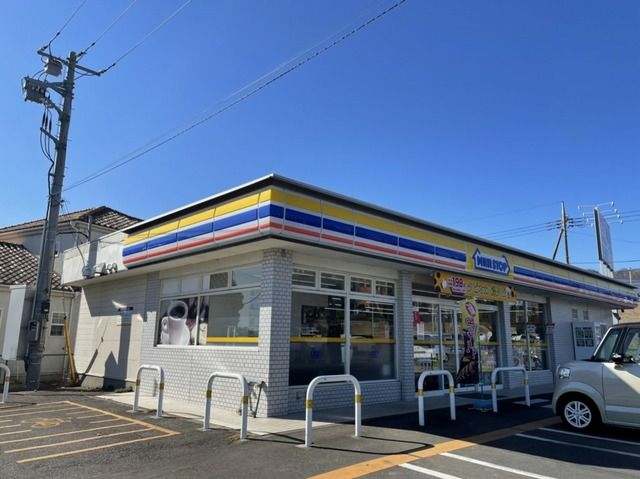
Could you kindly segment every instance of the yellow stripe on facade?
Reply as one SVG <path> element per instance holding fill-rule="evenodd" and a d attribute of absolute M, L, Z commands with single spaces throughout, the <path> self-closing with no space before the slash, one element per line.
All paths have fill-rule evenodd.
<path fill-rule="evenodd" d="M 355 343 L 378 344 L 391 344 L 395 343 L 395 339 L 383 338 L 352 338 L 350 343 Z"/>
<path fill-rule="evenodd" d="M 123 243 L 126 247 L 127 245 L 143 241 L 147 239 L 148 239 L 149 232 L 148 230 L 142 232 L 133 234 L 127 237 L 123 242 Z"/>
<path fill-rule="evenodd" d="M 340 219 L 346 221 L 351 224 L 355 222 L 354 212 L 350 209 L 340 207 L 326 202 L 322 202 L 322 206 L 323 214 L 330 217 Z"/>
<path fill-rule="evenodd" d="M 429 232 L 425 230 L 421 230 L 403 225 L 397 225 L 397 231 L 399 235 L 438 246 L 465 251 L 467 243 Z"/>
<path fill-rule="evenodd" d="M 286 204 L 297 208 L 301 208 L 305 210 L 320 213 L 322 212 L 322 205 L 320 200 L 318 200 L 293 194 L 286 192 Z"/>
<path fill-rule="evenodd" d="M 291 337 L 289 342 L 296 343 L 343 343 L 347 341 L 343 338 L 339 338 L 317 337 Z"/>
<path fill-rule="evenodd" d="M 207 343 L 259 343 L 259 338 L 257 337 L 207 337 Z"/>
<path fill-rule="evenodd" d="M 262 192 L 259 195 L 259 202 L 264 202 L 269 201 L 281 203 L 284 203 L 286 199 L 286 195 L 283 191 L 276 189 L 272 188 Z"/>
<path fill-rule="evenodd" d="M 188 216 L 179 220 L 179 228 L 182 228 L 214 219 L 215 208 L 211 208 L 211 209 Z"/>
<path fill-rule="evenodd" d="M 216 218 L 242 209 L 248 208 L 252 206 L 256 206 L 259 198 L 259 194 L 255 194 L 233 201 L 227 203 L 216 207 L 215 216 Z"/>
<path fill-rule="evenodd" d="M 178 220 L 150 229 L 148 239 L 151 239 L 155 237 L 177 230 L 179 222 Z"/>
<path fill-rule="evenodd" d="M 361 213 L 355 212 L 355 220 L 358 225 L 369 227 L 396 235 L 398 234 L 399 230 L 397 223 Z"/>

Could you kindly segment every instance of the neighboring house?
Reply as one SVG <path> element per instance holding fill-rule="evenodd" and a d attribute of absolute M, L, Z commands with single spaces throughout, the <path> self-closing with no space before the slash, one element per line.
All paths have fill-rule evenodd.
<path fill-rule="evenodd" d="M 38 269 L 38 258 L 21 245 L 4 242 L 0 242 L 0 359 L 9 366 L 13 377 L 20 382 L 24 379 L 25 368 L 23 359 L 26 351 L 26 327 L 30 318 Z M 45 348 L 41 371 L 41 381 L 59 381 L 65 364 L 64 318 L 77 318 L 77 294 L 71 287 L 62 287 L 59 274 L 53 274 L 49 318 L 43 331 Z"/>
<path fill-rule="evenodd" d="M 26 327 L 31 315 L 44 225 L 44 219 L 0 228 L 0 360 L 7 363 L 17 381 L 22 381 L 25 371 L 24 358 L 26 346 Z M 63 327 L 64 318 L 69 319 L 70 336 L 74 339 L 77 326 L 78 290 L 61 286 L 62 260 L 61 255 L 55 255 L 49 320 L 44 329 L 45 350 L 41 373 L 41 381 L 60 381 L 64 372 L 66 348 Z M 99 238 L 136 223 L 140 220 L 107 207 L 102 206 L 60 215 L 56 247 L 57 252 L 87 243 L 89 239 L 97 246 Z"/>

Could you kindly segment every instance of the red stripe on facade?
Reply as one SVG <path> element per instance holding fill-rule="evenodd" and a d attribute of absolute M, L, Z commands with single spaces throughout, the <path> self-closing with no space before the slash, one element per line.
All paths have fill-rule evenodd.
<path fill-rule="evenodd" d="M 202 239 L 180 244 L 178 245 L 178 249 L 181 250 L 206 244 L 214 242 L 214 238 L 212 237 L 210 238 Z"/>
<path fill-rule="evenodd" d="M 415 254 L 409 253 L 403 251 L 399 251 L 398 254 L 409 258 L 415 259 L 432 263 L 436 261 L 432 258 L 423 256 Z"/>
<path fill-rule="evenodd" d="M 237 230 L 231 232 L 218 235 L 216 233 L 214 240 L 216 241 L 230 238 L 242 235 L 251 232 L 256 231 L 258 230 L 258 226 L 256 225 L 254 226 L 253 226 Z"/>
<path fill-rule="evenodd" d="M 302 234 L 315 237 L 318 238 L 320 237 L 320 233 L 303 229 L 287 225 L 283 228 L 287 231 L 290 231 L 295 233 Z"/>
<path fill-rule="evenodd" d="M 440 264 L 452 267 L 463 270 L 466 270 L 466 266 L 455 263 L 450 262 L 448 261 L 436 259 L 435 262 L 438 264 Z"/>
<path fill-rule="evenodd" d="M 359 247 L 368 248 L 373 250 L 387 253 L 396 255 L 397 251 L 391 249 L 365 243 L 357 241 L 354 244 Z"/>
<path fill-rule="evenodd" d="M 177 251 L 178 247 L 175 245 L 168 248 L 161 250 L 150 252 L 148 252 L 147 257 L 148 258 L 154 257 L 173 252 Z"/>
<path fill-rule="evenodd" d="M 282 229 L 283 225 L 280 223 L 270 221 L 266 223 L 261 223 L 259 227 L 260 227 L 260 229 L 274 228 L 278 229 Z"/>
<path fill-rule="evenodd" d="M 353 244 L 353 239 L 347 239 L 340 237 L 335 236 L 326 234 L 321 234 L 322 238 L 325 239 L 351 245 Z"/>

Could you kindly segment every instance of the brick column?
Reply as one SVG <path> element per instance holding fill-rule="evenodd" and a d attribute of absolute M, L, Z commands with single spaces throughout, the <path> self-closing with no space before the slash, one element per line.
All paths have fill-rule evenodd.
<path fill-rule="evenodd" d="M 399 276 L 397 292 L 397 309 L 396 313 L 397 331 L 396 343 L 398 351 L 399 378 L 401 382 L 401 396 L 403 400 L 413 400 L 415 396 L 414 361 L 413 344 L 413 312 L 412 289 L 412 273 L 405 271 L 400 271 Z"/>
<path fill-rule="evenodd" d="M 288 410 L 289 344 L 291 313 L 292 252 L 284 249 L 270 249 L 264 251 L 262 274 L 260 315 L 259 338 L 260 357 L 267 371 L 266 385 L 259 407 L 259 414 L 269 416 L 286 414 Z"/>

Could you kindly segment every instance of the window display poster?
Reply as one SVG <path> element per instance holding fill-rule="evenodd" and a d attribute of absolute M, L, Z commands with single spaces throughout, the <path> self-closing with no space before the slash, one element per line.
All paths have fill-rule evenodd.
<path fill-rule="evenodd" d="M 475 301 L 470 299 L 466 299 L 459 302 L 462 332 L 463 336 L 463 353 L 456 378 L 456 384 L 476 384 L 479 382 L 478 359 L 478 346 L 479 318 L 477 305 Z"/>
<path fill-rule="evenodd" d="M 160 305 L 160 319 L 158 340 L 158 344 L 167 345 L 185 345 L 194 344 L 195 333 L 194 328 L 197 322 L 198 298 L 195 297 L 182 298 L 162 301 Z"/>

